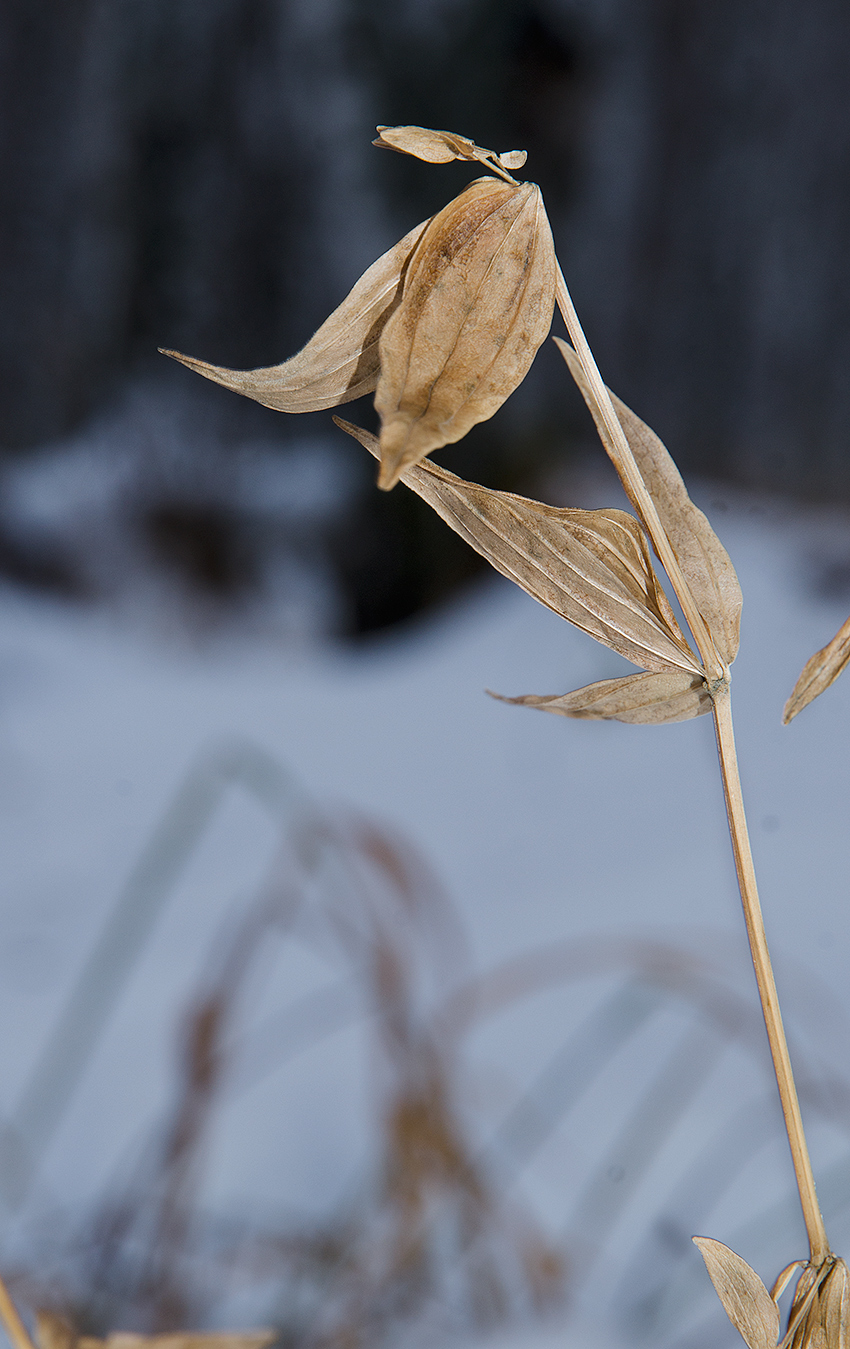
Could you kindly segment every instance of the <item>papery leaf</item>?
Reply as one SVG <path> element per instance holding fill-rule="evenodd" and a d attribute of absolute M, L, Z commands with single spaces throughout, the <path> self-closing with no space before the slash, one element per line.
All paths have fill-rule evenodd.
<path fill-rule="evenodd" d="M 779 1310 L 758 1275 L 740 1256 L 718 1241 L 703 1236 L 692 1238 L 701 1252 L 711 1279 L 729 1318 L 741 1334 L 750 1349 L 775 1349 L 779 1335 L 780 1315 Z"/>
<path fill-rule="evenodd" d="M 786 725 L 806 706 L 829 687 L 840 675 L 850 660 L 850 616 L 832 640 L 808 660 L 784 708 L 783 721 Z"/>
<path fill-rule="evenodd" d="M 523 167 L 527 158 L 527 152 L 522 150 L 509 151 L 499 154 L 479 146 L 469 139 L 453 132 L 434 130 L 417 126 L 377 126 L 379 135 L 373 142 L 375 146 L 390 148 L 430 163 L 446 163 L 458 159 L 463 159 L 484 164 L 494 168 L 514 169 Z"/>
<path fill-rule="evenodd" d="M 68 1321 L 62 1316 L 51 1311 L 39 1310 L 36 1313 L 36 1341 L 41 1349 L 75 1349 L 77 1341 L 77 1335 Z"/>
<path fill-rule="evenodd" d="M 280 365 L 249 370 L 234 370 L 216 366 L 172 350 L 160 350 L 207 378 L 271 408 L 290 413 L 302 413 L 338 406 L 375 390 L 379 371 L 379 339 L 386 321 L 400 301 L 404 276 L 412 253 L 430 222 L 421 222 L 364 273 L 340 306 L 334 311 L 300 352 Z"/>
<path fill-rule="evenodd" d="M 820 1298 L 823 1304 L 823 1323 L 828 1349 L 850 1349 L 850 1281 L 846 1264 L 843 1260 L 837 1259 Z"/>
<path fill-rule="evenodd" d="M 113 1332 L 104 1339 L 87 1336 L 81 1336 L 77 1342 L 77 1349 L 262 1349 L 278 1338 L 278 1331 L 270 1329 L 251 1331 L 229 1332 L 173 1331 L 148 1336 L 131 1332 Z"/>
<path fill-rule="evenodd" d="M 633 724 L 666 724 L 690 719 L 711 711 L 712 701 L 702 676 L 679 672 L 644 673 L 596 682 L 565 695 L 507 697 L 491 693 L 493 697 L 508 703 L 529 707 L 577 719 L 610 719 Z"/>
<path fill-rule="evenodd" d="M 472 141 L 455 133 L 434 130 L 417 126 L 386 126 L 380 125 L 376 128 L 379 134 L 372 144 L 382 147 L 390 148 L 430 163 L 447 163 L 460 158 L 474 160 L 476 147 Z"/>
<path fill-rule="evenodd" d="M 653 671 L 683 671 L 704 677 L 683 635 L 660 602 L 660 590 L 649 560 L 645 537 L 639 523 L 624 512 L 559 509 L 465 481 L 429 462 L 406 468 L 400 480 L 428 502 L 447 523 L 498 570 L 547 607 L 635 663 Z M 378 458 L 381 445 L 376 437 L 335 416 L 335 422 Z"/>
<path fill-rule="evenodd" d="M 404 468 L 446 444 L 456 442 L 476 424 L 492 416 L 524 378 L 551 325 L 557 268 L 551 232 L 538 186 L 485 178 L 475 181 L 430 221 L 411 259 L 400 303 L 385 324 L 380 341 L 380 372 L 374 404 L 382 420 L 380 487 L 390 489 Z"/>
<path fill-rule="evenodd" d="M 610 395 L 628 442 L 695 602 L 723 659 L 730 664 L 738 651 L 742 593 L 732 562 L 705 515 L 691 500 L 675 463 L 660 438 L 615 395 Z M 601 438 L 616 465 L 616 453 L 587 384 L 577 355 L 565 341 L 554 338 L 594 417 Z"/>

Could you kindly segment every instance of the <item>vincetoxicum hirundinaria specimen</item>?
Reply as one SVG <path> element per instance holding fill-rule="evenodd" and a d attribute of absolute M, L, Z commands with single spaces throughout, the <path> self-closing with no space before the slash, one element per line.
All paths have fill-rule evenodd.
<path fill-rule="evenodd" d="M 540 602 L 639 666 L 641 672 L 560 695 L 505 699 L 569 717 L 657 724 L 713 713 L 733 849 L 747 930 L 810 1248 L 808 1260 L 792 1262 L 770 1294 L 742 1258 L 711 1238 L 696 1239 L 726 1311 L 751 1349 L 773 1349 L 779 1338 L 778 1295 L 800 1269 L 783 1347 L 850 1349 L 850 1307 L 846 1266 L 831 1253 L 819 1208 L 761 914 L 738 774 L 731 715 L 730 668 L 738 649 L 742 595 L 731 561 L 704 514 L 694 506 L 669 452 L 650 428 L 606 390 L 585 338 L 556 257 L 540 191 L 535 184 L 517 182 L 510 173 L 526 162 L 521 150 L 497 155 L 456 134 L 413 127 L 380 128 L 377 143 L 432 163 L 466 160 L 487 171 L 430 220 L 417 226 L 373 265 L 300 353 L 280 365 L 249 371 L 229 371 L 174 352 L 168 353 L 207 377 L 276 409 L 292 412 L 334 407 L 373 390 L 382 425 L 379 437 L 334 418 L 380 460 L 379 486 L 388 489 L 400 481 L 427 501 L 473 548 Z M 430 463 L 426 457 L 493 414 L 522 380 L 549 329 L 557 303 L 571 341 L 554 340 L 581 391 L 635 511 L 562 509 L 469 483 Z M 656 574 L 651 548 L 668 576 L 691 634 L 682 631 Z"/>

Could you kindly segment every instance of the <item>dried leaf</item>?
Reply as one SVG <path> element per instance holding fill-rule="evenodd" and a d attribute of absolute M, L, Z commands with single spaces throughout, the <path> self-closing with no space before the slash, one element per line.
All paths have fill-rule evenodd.
<path fill-rule="evenodd" d="M 785 706 L 783 720 L 786 725 L 806 706 L 829 687 L 842 672 L 850 660 L 850 617 L 828 645 L 814 654 L 807 662 Z"/>
<path fill-rule="evenodd" d="M 464 159 L 481 163 L 493 168 L 515 169 L 523 167 L 528 157 L 525 151 L 510 151 L 499 154 L 476 145 L 470 139 L 451 132 L 434 130 L 416 126 L 377 126 L 379 136 L 373 141 L 374 145 L 393 149 L 431 163 L 447 163 L 457 159 Z"/>
<path fill-rule="evenodd" d="M 775 1349 L 778 1340 L 780 1319 L 779 1310 L 759 1277 L 743 1259 L 723 1244 L 710 1238 L 694 1237 L 693 1240 L 701 1252 L 711 1279 L 729 1318 L 741 1334 L 750 1349 Z"/>
<path fill-rule="evenodd" d="M 374 404 L 382 419 L 380 487 L 392 488 L 404 468 L 446 444 L 459 440 L 473 425 L 492 416 L 524 378 L 552 323 L 556 270 L 553 241 L 539 189 L 533 184 L 518 185 L 484 177 L 473 183 L 431 220 L 409 264 L 401 302 L 387 321 L 380 339 L 380 373 Z"/>
<path fill-rule="evenodd" d="M 36 1339 L 40 1349 L 75 1349 L 77 1341 L 77 1336 L 71 1325 L 63 1316 L 48 1310 L 38 1310 L 36 1314 Z"/>
<path fill-rule="evenodd" d="M 210 379 L 271 408 L 290 413 L 302 413 L 337 406 L 374 391 L 379 375 L 379 340 L 386 321 L 400 301 L 405 273 L 412 253 L 430 222 L 421 222 L 364 273 L 341 305 L 335 310 L 301 351 L 280 365 L 250 370 L 234 370 L 218 367 L 174 351 L 162 349 L 164 353 Z"/>
<path fill-rule="evenodd" d="M 611 719 L 634 724 L 666 724 L 690 719 L 711 711 L 712 701 L 702 676 L 680 672 L 644 673 L 596 682 L 565 695 L 505 697 L 497 694 L 490 695 L 505 702 L 534 708 L 578 719 Z"/>
<path fill-rule="evenodd" d="M 77 1349 L 263 1349 L 278 1337 L 278 1332 L 270 1329 L 240 1332 L 215 1332 L 183 1331 L 169 1332 L 148 1336 L 131 1332 L 114 1332 L 104 1339 L 86 1336 L 80 1337 L 77 1343 Z"/>
<path fill-rule="evenodd" d="M 646 541 L 638 521 L 624 512 L 557 509 L 512 494 L 494 491 L 465 481 L 429 462 L 406 468 L 400 479 L 434 508 L 445 521 L 498 570 L 547 607 L 635 663 L 653 671 L 683 671 L 703 677 L 697 661 L 661 599 L 661 592 L 650 562 Z M 378 458 L 381 445 L 376 437 L 336 417 L 336 423 Z"/>
<path fill-rule="evenodd" d="M 742 594 L 732 562 L 704 514 L 692 502 L 674 461 L 658 436 L 612 393 L 612 401 L 647 488 L 697 606 L 724 660 L 731 664 L 738 650 Z M 567 342 L 554 338 L 594 417 L 600 436 L 616 464 L 616 454 L 608 442 L 608 435 L 585 380 L 578 357 Z"/>
<path fill-rule="evenodd" d="M 850 1349 L 850 1281 L 847 1268 L 843 1260 L 837 1259 L 820 1298 L 823 1308 L 823 1323 L 828 1349 Z"/>

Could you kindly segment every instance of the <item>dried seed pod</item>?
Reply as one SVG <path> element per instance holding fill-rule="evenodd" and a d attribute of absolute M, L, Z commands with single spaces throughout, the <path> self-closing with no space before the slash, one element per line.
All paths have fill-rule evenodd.
<path fill-rule="evenodd" d="M 385 324 L 380 341 L 380 374 L 374 403 L 382 421 L 380 486 L 387 490 L 397 482 L 402 471 L 441 446 L 459 440 L 473 425 L 492 416 L 524 378 L 552 323 L 557 268 L 551 232 L 538 186 L 482 178 L 473 183 L 430 221 L 411 258 L 400 303 Z"/>
<path fill-rule="evenodd" d="M 336 406 L 376 389 L 375 405 L 382 419 L 380 487 L 390 489 L 405 466 L 419 461 L 433 450 L 460 439 L 473 425 L 492 416 L 525 376 L 551 325 L 557 270 L 550 228 L 538 186 L 517 183 L 507 170 L 524 164 L 525 151 L 509 151 L 500 156 L 457 134 L 414 127 L 381 128 L 377 143 L 437 164 L 460 158 L 481 164 L 499 176 L 476 180 L 433 219 L 416 227 L 366 271 L 348 296 L 300 352 L 280 365 L 244 371 L 218 367 L 175 351 L 161 350 L 203 376 L 270 407 L 287 412 L 305 412 Z"/>

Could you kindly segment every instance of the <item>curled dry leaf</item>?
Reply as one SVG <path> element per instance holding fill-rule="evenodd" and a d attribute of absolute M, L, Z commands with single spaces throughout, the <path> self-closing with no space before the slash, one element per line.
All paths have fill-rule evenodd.
<path fill-rule="evenodd" d="M 211 380 L 274 409 L 290 413 L 310 412 L 340 405 L 375 390 L 379 373 L 379 338 L 389 315 L 401 300 L 404 275 L 412 253 L 429 222 L 420 223 L 366 271 L 340 306 L 335 310 L 301 351 L 280 365 L 249 370 L 234 370 L 216 366 L 172 350 L 161 349 L 164 353 Z"/>
<path fill-rule="evenodd" d="M 704 677 L 663 596 L 651 565 L 646 540 L 638 521 L 624 512 L 558 509 L 508 493 L 495 491 L 463 480 L 428 462 L 404 469 L 400 479 L 427 502 L 464 539 L 502 573 L 547 607 L 638 665 L 653 671 L 686 671 L 689 676 Z M 336 416 L 335 422 L 378 458 L 381 445 L 376 437 Z"/>
<path fill-rule="evenodd" d="M 502 176 L 478 179 L 431 220 L 418 226 L 367 270 L 346 299 L 298 354 L 280 365 L 245 371 L 226 369 L 174 351 L 163 351 L 200 374 L 276 410 L 296 413 L 336 406 L 373 391 L 382 422 L 380 487 L 391 489 L 404 467 L 463 437 L 474 425 L 492 416 L 525 376 L 552 323 L 557 272 L 551 231 L 538 187 L 514 182 L 497 156 L 452 133 L 413 128 L 388 128 L 380 142 L 434 160 L 463 157 L 478 161 Z M 511 151 L 504 160 L 516 167 L 523 152 Z"/>
<path fill-rule="evenodd" d="M 850 1278 L 844 1261 L 830 1255 L 820 1267 L 805 1266 L 797 1285 L 789 1316 L 788 1330 L 782 1342 L 789 1349 L 850 1349 Z"/>
<path fill-rule="evenodd" d="M 693 504 L 678 469 L 660 438 L 617 397 L 611 393 L 612 401 L 647 488 L 697 606 L 723 659 L 730 665 L 738 651 L 742 594 L 733 564 L 704 513 Z M 601 438 L 616 467 L 617 457 L 574 350 L 563 340 L 554 338 L 594 417 Z"/>
<path fill-rule="evenodd" d="M 848 618 L 831 642 L 812 656 L 805 665 L 784 708 L 783 721 L 786 725 L 805 707 L 828 688 L 842 672 L 850 660 L 850 618 Z"/>
<path fill-rule="evenodd" d="M 634 724 L 666 724 L 690 719 L 712 711 L 712 701 L 702 676 L 680 672 L 644 673 L 596 682 L 565 695 L 505 697 L 497 694 L 490 694 L 504 702 L 534 708 L 577 719 L 611 719 Z"/>
<path fill-rule="evenodd" d="M 741 1334 L 750 1349 L 775 1349 L 778 1340 L 780 1319 L 779 1310 L 759 1277 L 743 1259 L 723 1244 L 710 1238 L 694 1237 L 693 1240 L 701 1252 L 711 1279 L 729 1318 Z"/>
<path fill-rule="evenodd" d="M 556 268 L 553 242 L 540 191 L 535 184 L 516 185 L 491 178 L 478 179 L 431 220 L 411 258 L 400 302 L 386 322 L 380 340 L 380 372 L 374 404 L 382 420 L 380 487 L 391 489 L 404 468 L 446 444 L 460 440 L 472 426 L 491 417 L 524 378 L 551 325 L 554 306 Z"/>
<path fill-rule="evenodd" d="M 493 168 L 516 169 L 524 166 L 527 156 L 525 151 L 510 151 L 499 154 L 476 145 L 469 139 L 454 133 L 415 126 L 377 126 L 379 136 L 373 141 L 374 145 L 393 149 L 431 163 L 447 163 L 460 158 L 485 164 Z"/>

